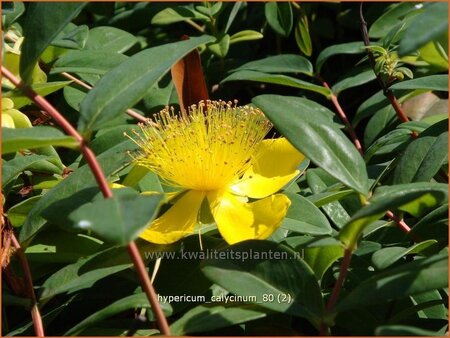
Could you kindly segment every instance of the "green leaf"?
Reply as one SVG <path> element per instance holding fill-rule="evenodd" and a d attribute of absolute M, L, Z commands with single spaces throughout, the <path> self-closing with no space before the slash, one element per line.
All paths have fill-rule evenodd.
<path fill-rule="evenodd" d="M 62 48 L 73 49 L 82 49 L 84 46 L 88 37 L 89 32 L 89 28 L 85 25 L 77 26 L 73 24 L 68 24 L 63 31 L 52 41 L 51 45 Z"/>
<path fill-rule="evenodd" d="M 222 58 L 226 57 L 228 53 L 230 42 L 230 37 L 227 33 L 217 38 L 217 40 L 213 43 L 208 45 L 208 49 L 213 53 L 219 57 Z"/>
<path fill-rule="evenodd" d="M 298 254 L 284 246 L 272 242 L 259 240 L 251 240 L 232 245 L 220 251 L 228 254 L 231 259 L 220 259 L 214 258 L 204 261 L 203 271 L 208 278 L 236 295 L 256 297 L 251 302 L 271 310 L 309 319 L 317 327 L 323 314 L 323 302 L 319 286 L 313 272 L 305 262 L 298 258 Z M 270 252 L 274 255 L 271 259 L 266 255 Z M 279 258 L 274 260 L 275 254 Z"/>
<path fill-rule="evenodd" d="M 312 52 L 312 43 L 309 30 L 308 19 L 306 15 L 302 14 L 298 19 L 297 26 L 296 24 L 295 31 L 295 38 L 297 45 L 302 53 L 309 57 L 311 56 Z"/>
<path fill-rule="evenodd" d="M 140 195 L 134 190 L 125 188 L 120 190 L 120 194 L 111 198 L 98 200 L 84 205 L 72 212 L 68 217 L 73 223 L 72 227 L 76 229 L 91 231 L 107 242 L 124 245 L 137 238 L 140 233 L 147 227 L 150 222 L 157 214 L 163 195 L 154 195 L 148 196 Z M 128 192 L 124 193 L 125 189 Z"/>
<path fill-rule="evenodd" d="M 62 132 L 55 128 L 47 126 L 38 126 L 31 128 L 21 128 L 17 129 L 5 128 L 2 127 L 2 154 L 13 153 L 24 149 L 32 149 L 39 148 L 50 145 L 67 147 L 75 150 L 78 146 L 78 142 L 71 136 L 67 136 Z"/>
<path fill-rule="evenodd" d="M 125 52 L 138 42 L 137 38 L 133 35 L 127 32 L 120 29 L 113 27 L 109 27 L 104 26 L 100 27 L 95 27 L 89 31 L 89 36 L 86 43 L 84 50 L 98 50 L 102 52 L 119 53 L 123 53 Z M 100 60 L 110 62 L 106 59 L 99 59 Z"/>
<path fill-rule="evenodd" d="M 33 70 L 40 56 L 49 45 L 71 20 L 76 17 L 81 10 L 87 3 L 85 2 L 49 2 L 45 3 L 30 3 L 27 9 L 26 18 L 23 30 L 23 34 L 25 38 L 21 48 L 20 73 L 22 79 L 26 84 L 30 84 Z"/>
<path fill-rule="evenodd" d="M 336 306 L 335 311 L 337 313 L 361 307 L 382 303 L 435 289 L 446 288 L 448 284 L 448 258 L 446 254 L 440 254 L 429 258 L 421 259 L 405 264 L 400 267 L 383 272 L 363 281 L 353 290 Z"/>
<path fill-rule="evenodd" d="M 170 327 L 172 335 L 182 336 L 184 335 L 212 331 L 221 328 L 243 323 L 260 318 L 264 318 L 267 311 L 258 306 L 250 304 L 210 304 L 208 305 L 199 305 L 188 311 L 179 319 L 173 323 Z"/>
<path fill-rule="evenodd" d="M 395 26 L 402 23 L 406 15 L 411 12 L 417 11 L 416 7 L 416 3 L 410 2 L 406 2 L 402 3 L 394 4 L 390 6 L 388 11 L 379 16 L 371 26 L 369 30 L 369 37 L 374 38 L 382 38 L 386 36 L 391 30 Z"/>
<path fill-rule="evenodd" d="M 344 54 L 360 54 L 366 52 L 364 46 L 363 42 L 359 41 L 344 43 L 330 46 L 321 51 L 316 60 L 316 72 L 320 72 L 323 65 L 329 58 L 335 55 Z"/>
<path fill-rule="evenodd" d="M 241 70 L 233 73 L 223 80 L 222 79 L 221 83 L 232 81 L 251 81 L 275 84 L 298 88 L 310 91 L 316 92 L 323 95 L 328 98 L 331 94 L 330 90 L 324 87 L 312 84 L 308 82 L 284 75 L 273 74 L 269 74 L 257 71 L 247 70 Z"/>
<path fill-rule="evenodd" d="M 33 196 L 21 202 L 16 204 L 9 209 L 8 210 L 7 215 L 9 220 L 14 227 L 20 227 L 23 225 L 32 209 L 37 202 L 42 196 Z"/>
<path fill-rule="evenodd" d="M 323 169 L 332 176 L 349 187 L 365 195 L 368 193 L 368 178 L 365 164 L 361 156 L 354 146 L 344 134 L 337 128 L 329 124 L 323 124 L 321 120 L 318 116 L 317 111 L 312 105 L 304 107 L 304 99 L 292 97 L 285 97 L 273 95 L 263 95 L 255 98 L 251 101 L 257 106 L 260 107 L 278 130 L 300 151 L 315 164 Z"/>
<path fill-rule="evenodd" d="M 18 155 L 14 159 L 7 161 L 3 161 L 2 170 L 2 187 L 3 187 L 10 182 L 17 176 L 22 172 L 28 169 L 35 170 L 39 172 L 45 172 L 61 174 L 62 173 L 60 168 L 51 162 L 51 157 L 39 155 L 32 154 L 27 156 Z"/>
<path fill-rule="evenodd" d="M 315 235 L 324 235 L 331 234 L 332 230 L 330 225 L 327 219 L 315 205 L 306 198 L 294 193 L 285 193 L 291 201 L 291 205 L 286 216 L 281 225 L 284 228 L 299 233 Z"/>
<path fill-rule="evenodd" d="M 21 2 L 2 2 L 2 25 L 3 31 L 7 31 L 8 28 L 23 14 L 25 10 L 25 5 Z M 11 5 L 10 9 L 5 8 L 5 7 Z"/>
<path fill-rule="evenodd" d="M 341 241 L 350 249 L 354 249 L 359 238 L 364 229 L 373 222 L 378 219 L 388 210 L 393 210 L 397 209 L 408 212 L 415 216 L 420 215 L 426 211 L 436 207 L 447 200 L 447 185 L 438 183 L 421 183 L 414 183 L 390 186 L 383 186 L 377 189 L 370 200 L 370 204 L 363 208 L 353 216 L 349 223 L 342 228 L 339 235 Z"/>
<path fill-rule="evenodd" d="M 107 122 L 118 115 L 123 114 L 126 109 L 131 107 L 139 101 L 147 93 L 149 88 L 157 83 L 164 74 L 169 71 L 172 65 L 193 49 L 200 45 L 212 41 L 214 37 L 206 36 L 201 36 L 184 41 L 163 45 L 145 50 L 134 55 L 106 74 L 86 96 L 81 105 L 79 125 L 79 129 L 84 133 L 101 128 Z"/>
<path fill-rule="evenodd" d="M 268 23 L 274 31 L 284 37 L 288 37 L 292 29 L 293 23 L 293 15 L 291 5 L 289 2 L 278 2 L 273 1 L 265 3 L 265 16 Z"/>
<path fill-rule="evenodd" d="M 108 276 L 131 267 L 132 265 L 126 252 L 126 249 L 122 247 L 118 248 L 114 247 L 99 252 L 87 258 L 83 258 L 72 264 L 67 265 L 50 276 L 42 285 L 41 289 L 40 300 L 47 299 L 61 293 L 78 291 L 92 286 L 97 281 Z"/>
<path fill-rule="evenodd" d="M 67 264 L 75 262 L 81 258 L 90 256 L 103 249 L 101 241 L 92 237 L 80 234 L 75 234 L 55 229 L 49 229 L 51 230 L 39 233 L 34 239 L 33 243 L 27 247 L 25 252 L 28 260 L 32 263 L 35 264 L 39 262 L 48 263 L 60 263 Z"/>
<path fill-rule="evenodd" d="M 332 87 L 332 91 L 337 95 L 344 90 L 362 85 L 376 79 L 375 74 L 372 69 L 367 70 L 363 71 L 357 68 L 353 70 L 348 73 L 334 85 Z"/>
<path fill-rule="evenodd" d="M 70 51 L 56 61 L 51 71 L 52 74 L 64 72 L 81 73 L 96 74 L 103 75 L 108 71 L 128 59 L 128 57 L 122 54 L 100 50 L 85 50 L 81 51 Z"/>
<path fill-rule="evenodd" d="M 448 92 L 448 75 L 430 75 L 423 77 L 405 81 L 399 82 L 391 86 L 390 89 L 395 90 L 413 90 L 422 89 Z"/>
<path fill-rule="evenodd" d="M 414 23 L 409 26 L 406 30 L 403 37 L 400 42 L 399 47 L 399 55 L 401 56 L 406 55 L 418 49 L 427 43 L 437 38 L 442 34 L 448 31 L 448 2 L 443 2 L 441 3 L 430 3 L 424 5 L 424 11 L 415 17 Z"/>
<path fill-rule="evenodd" d="M 85 329 L 90 327 L 99 322 L 103 320 L 111 317 L 122 312 L 136 308 L 141 308 L 152 309 L 149 303 L 145 293 L 137 293 L 118 300 L 99 310 L 95 312 L 77 324 L 67 331 L 64 335 L 67 336 L 74 336 L 78 335 Z M 165 303 L 161 303 L 160 305 L 165 315 L 169 316 L 171 312 L 170 306 Z"/>
<path fill-rule="evenodd" d="M 311 76 L 313 75 L 313 68 L 311 63 L 304 57 L 298 55 L 290 54 L 282 54 L 280 55 L 270 56 L 263 59 L 248 62 L 237 68 L 233 70 L 233 72 L 246 70 L 247 71 L 253 71 L 267 73 L 300 73 Z"/>
<path fill-rule="evenodd" d="M 442 336 L 442 333 L 437 332 L 416 327 L 404 325 L 383 325 L 378 327 L 377 327 L 375 331 L 375 335 L 380 336 L 391 336 L 395 337 L 400 336 L 419 336 L 423 337 Z"/>
<path fill-rule="evenodd" d="M 388 267 L 396 262 L 405 256 L 409 254 L 414 254 L 419 253 L 425 249 L 437 243 L 437 240 L 428 240 L 416 244 L 408 248 L 400 247 L 389 247 L 383 248 L 375 252 L 372 256 L 372 262 L 377 269 L 382 270 Z"/>
<path fill-rule="evenodd" d="M 252 41 L 262 39 L 264 36 L 260 33 L 256 31 L 252 30 L 243 30 L 241 31 L 236 33 L 231 36 L 229 42 L 230 45 L 238 42 L 247 41 Z"/>
<path fill-rule="evenodd" d="M 71 196 L 75 193 L 83 189 L 97 186 L 95 179 L 89 167 L 85 165 L 76 170 L 55 187 L 49 191 L 42 197 L 31 211 L 20 233 L 20 238 L 21 242 L 28 240 L 32 236 L 44 225 L 45 221 L 42 216 L 42 212 L 55 202 L 65 199 Z M 113 173 L 127 165 L 130 161 L 125 155 L 128 150 L 132 150 L 136 148 L 135 144 L 131 140 L 127 140 L 112 147 L 97 157 L 99 164 L 107 178 Z"/>
<path fill-rule="evenodd" d="M 424 136 L 420 135 L 417 139 L 412 141 L 401 156 L 393 174 L 393 184 L 399 184 L 413 182 L 426 182 L 431 180 L 444 164 L 448 163 L 448 131 L 436 137 L 434 136 Z"/>
<path fill-rule="evenodd" d="M 304 259 L 313 270 L 317 279 L 320 280 L 322 279 L 323 275 L 333 263 L 343 256 L 344 251 L 343 247 L 338 245 L 332 246 L 309 247 L 304 249 Z"/>
<path fill-rule="evenodd" d="M 42 96 L 46 96 L 50 94 L 59 90 L 60 89 L 65 87 L 71 83 L 71 81 L 55 81 L 57 82 L 40 83 L 32 84 L 31 87 L 36 93 Z M 14 103 L 14 108 L 18 109 L 29 104 L 33 102 L 32 100 L 19 89 L 15 89 L 8 92 L 3 95 L 3 97 L 9 97 Z"/>
<path fill-rule="evenodd" d="M 185 21 L 191 19 L 198 19 L 204 21 L 208 21 L 209 19 L 208 17 L 202 14 L 184 6 L 179 6 L 175 7 L 170 7 L 163 10 L 154 15 L 151 21 L 152 25 L 165 25 Z"/>

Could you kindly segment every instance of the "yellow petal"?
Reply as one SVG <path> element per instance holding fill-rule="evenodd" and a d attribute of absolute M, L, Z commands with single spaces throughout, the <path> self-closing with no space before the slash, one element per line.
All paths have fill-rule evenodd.
<path fill-rule="evenodd" d="M 252 239 L 264 239 L 268 237 L 278 228 L 286 214 L 291 203 L 287 196 L 280 194 L 275 195 L 250 203 L 242 202 L 239 197 L 227 192 L 222 193 L 216 192 L 212 192 L 208 194 L 208 198 L 213 216 L 217 224 L 219 230 L 222 236 L 230 245 L 242 241 Z"/>
<path fill-rule="evenodd" d="M 197 222 L 198 213 L 206 193 L 200 191 L 190 190 L 183 195 L 172 207 L 161 216 L 152 222 L 147 229 L 140 234 L 140 237 L 150 242 L 158 244 L 169 244 L 175 242 L 183 237 L 192 233 Z"/>
<path fill-rule="evenodd" d="M 264 198 L 278 191 L 296 176 L 300 173 L 297 169 L 300 164 L 306 157 L 302 154 L 291 145 L 287 139 L 282 138 L 266 140 L 261 142 L 252 165 L 244 174 L 242 178 L 230 188 L 234 193 L 239 195 L 248 196 L 252 198 Z"/>

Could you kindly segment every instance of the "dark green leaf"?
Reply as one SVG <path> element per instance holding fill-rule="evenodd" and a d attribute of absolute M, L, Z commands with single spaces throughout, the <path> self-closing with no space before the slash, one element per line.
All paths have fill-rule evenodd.
<path fill-rule="evenodd" d="M 403 154 L 401 156 L 393 174 L 393 183 L 398 184 L 413 182 L 425 182 L 430 181 L 445 163 L 448 163 L 448 132 L 445 132 L 437 137 L 429 136 L 420 137 L 410 143 Z"/>
<path fill-rule="evenodd" d="M 298 19 L 298 22 L 295 28 L 295 37 L 297 45 L 303 54 L 304 54 L 309 57 L 312 53 L 312 43 L 310 35 L 309 28 L 308 19 L 306 15 L 302 14 Z"/>
<path fill-rule="evenodd" d="M 427 330 L 416 327 L 404 325 L 385 325 L 377 327 L 374 333 L 378 336 L 391 336 L 395 337 L 400 336 L 419 336 L 423 337 L 442 336 L 442 333 L 434 332 L 436 331 Z"/>
<path fill-rule="evenodd" d="M 68 217 L 73 223 L 72 227 L 76 229 L 91 231 L 106 241 L 115 244 L 122 244 L 124 245 L 137 238 L 140 233 L 147 227 L 149 223 L 157 214 L 163 195 L 157 195 L 143 196 L 130 189 L 122 189 L 130 192 L 106 199 L 102 199 L 86 204 L 69 214 Z"/>
<path fill-rule="evenodd" d="M 356 69 L 351 71 L 347 74 L 334 85 L 332 87 L 332 91 L 337 95 L 342 91 L 351 88 L 365 84 L 377 78 L 376 77 L 372 69 L 367 70 L 363 71 L 357 67 Z"/>
<path fill-rule="evenodd" d="M 24 149 L 31 149 L 44 147 L 50 145 L 67 147 L 74 149 L 78 147 L 78 143 L 72 136 L 67 136 L 62 132 L 55 128 L 47 126 L 37 126 L 39 127 L 14 129 L 2 127 L 2 154 L 12 153 Z"/>
<path fill-rule="evenodd" d="M 377 19 L 371 26 L 369 30 L 369 37 L 374 38 L 381 38 L 386 36 L 391 30 L 395 26 L 402 23 L 405 16 L 409 13 L 416 10 L 416 3 L 410 2 L 406 2 L 402 3 L 394 4 L 389 7 L 389 10 L 379 17 Z"/>
<path fill-rule="evenodd" d="M 330 90 L 322 86 L 319 86 L 308 82 L 284 75 L 274 74 L 267 74 L 262 72 L 247 70 L 241 70 L 233 73 L 223 80 L 222 79 L 222 83 L 230 81 L 243 81 L 241 80 L 277 84 L 302 89 L 319 93 L 327 97 L 331 96 Z"/>
<path fill-rule="evenodd" d="M 399 82 L 389 87 L 393 90 L 413 90 L 422 89 L 448 92 L 448 75 L 430 75 L 423 77 L 405 81 Z"/>
<path fill-rule="evenodd" d="M 256 303 L 270 310 L 307 318 L 317 327 L 323 312 L 323 305 L 321 292 L 313 272 L 305 262 L 298 258 L 298 254 L 281 245 L 271 242 L 254 240 L 235 244 L 224 249 L 224 253 L 234 253 L 229 259 L 209 259 L 204 262 L 203 272 L 213 281 L 236 295 L 256 297 L 252 303 Z M 266 256 L 269 252 L 280 257 L 276 259 Z"/>
<path fill-rule="evenodd" d="M 335 309 L 336 313 L 366 306 L 387 302 L 394 299 L 398 299 L 431 290 L 448 287 L 448 257 L 444 253 L 427 258 L 418 260 L 405 264 L 400 267 L 383 272 L 363 281 L 340 302 Z"/>
<path fill-rule="evenodd" d="M 92 326 L 97 323 L 103 320 L 130 309 L 139 308 L 143 308 L 152 309 L 149 303 L 145 293 L 139 293 L 137 294 L 131 295 L 116 301 L 109 305 L 97 311 L 83 320 L 79 323 L 74 326 L 63 335 L 68 336 L 73 336 L 77 335 L 85 329 Z M 161 303 L 160 305 L 163 311 L 166 316 L 170 315 L 171 311 L 169 304 Z"/>
<path fill-rule="evenodd" d="M 322 279 L 323 275 L 333 263 L 343 256 L 344 250 L 342 246 L 338 245 L 334 245 L 330 246 L 310 247 L 304 249 L 304 259 L 313 270 L 317 279 L 320 280 Z"/>
<path fill-rule="evenodd" d="M 408 254 L 412 254 L 419 253 L 423 250 L 433 245 L 438 242 L 435 240 L 428 240 L 416 244 L 408 248 L 400 247 L 389 247 L 383 248 L 375 252 L 372 256 L 372 262 L 377 269 L 381 270 L 386 268 L 393 264 Z"/>
<path fill-rule="evenodd" d="M 354 215 L 348 224 L 341 229 L 339 237 L 346 247 L 352 249 L 355 247 L 360 235 L 367 226 L 378 219 L 388 210 L 393 210 L 397 209 L 408 212 L 415 216 L 420 215 L 446 201 L 447 199 L 447 185 L 438 183 L 420 183 L 422 182 L 390 186 L 383 186 L 377 189 L 371 199 L 369 204 Z"/>
<path fill-rule="evenodd" d="M 359 41 L 344 43 L 330 46 L 321 51 L 316 60 L 316 72 L 320 72 L 323 65 L 329 58 L 335 55 L 344 54 L 360 54 L 366 52 L 364 46 L 363 42 Z"/>
<path fill-rule="evenodd" d="M 286 217 L 283 221 L 281 227 L 299 233 L 315 235 L 324 235 L 331 234 L 332 230 L 330 225 L 327 219 L 315 205 L 306 198 L 294 193 L 285 193 L 291 201 L 291 205 L 288 210 Z"/>
<path fill-rule="evenodd" d="M 415 17 L 414 23 L 407 28 L 403 37 L 400 42 L 399 49 L 399 54 L 402 56 L 412 52 L 448 31 L 448 2 L 442 2 L 440 3 L 434 3 L 424 4 L 424 12 Z"/>
<path fill-rule="evenodd" d="M 70 49 L 82 49 L 84 46 L 89 33 L 89 28 L 85 25 L 78 26 L 69 24 L 63 30 L 52 42 L 51 45 L 53 46 Z"/>
<path fill-rule="evenodd" d="M 13 1 L 11 2 L 2 2 L 2 26 L 4 31 L 7 31 L 7 27 L 8 28 L 24 13 L 25 9 L 24 3 L 20 2 Z M 7 9 L 6 6 L 7 6 L 11 7 Z"/>
<path fill-rule="evenodd" d="M 30 83 L 33 70 L 40 56 L 45 49 L 74 17 L 76 17 L 81 10 L 87 3 L 79 2 L 43 2 L 41 3 L 30 3 L 27 9 L 25 24 L 23 28 L 23 32 L 25 39 L 22 45 L 20 64 L 20 74 L 23 81 L 28 84 Z"/>
<path fill-rule="evenodd" d="M 264 95 L 256 97 L 252 101 L 254 104 L 261 108 L 278 130 L 289 139 L 292 144 L 314 163 L 323 169 L 332 176 L 346 185 L 367 196 L 368 190 L 367 173 L 364 161 L 354 146 L 344 134 L 337 128 L 329 124 L 323 124 L 316 111 L 312 106 L 300 109 L 304 102 L 304 99 L 292 97 L 285 97 L 273 95 Z"/>
<path fill-rule="evenodd" d="M 212 305 L 200 305 L 188 311 L 179 319 L 170 326 L 172 335 L 182 336 L 195 333 L 206 332 L 233 325 L 244 323 L 256 319 L 266 317 L 266 311 L 258 306 L 250 304 L 214 304 Z"/>
<path fill-rule="evenodd" d="M 300 73 L 305 74 L 311 76 L 313 75 L 313 68 L 311 63 L 305 58 L 301 56 L 292 54 L 282 54 L 280 55 L 270 56 L 266 58 L 254 61 L 249 62 L 231 71 L 238 71 L 247 70 L 266 73 Z"/>
<path fill-rule="evenodd" d="M 141 99 L 147 93 L 149 88 L 157 83 L 166 72 L 170 70 L 171 66 L 190 51 L 200 45 L 211 41 L 213 38 L 209 36 L 202 36 L 187 40 L 156 47 L 148 49 L 134 55 L 106 74 L 88 94 L 81 104 L 79 127 L 82 132 L 87 132 L 101 128 L 107 122 L 119 115 L 124 113 L 126 109 L 131 107 Z"/>
<path fill-rule="evenodd" d="M 291 5 L 289 2 L 272 2 L 274 1 L 265 3 L 265 16 L 267 21 L 274 31 L 286 38 L 290 33 L 292 29 L 293 23 L 293 15 Z"/>
<path fill-rule="evenodd" d="M 45 221 L 42 217 L 42 212 L 52 204 L 63 199 L 70 197 L 75 193 L 85 188 L 96 186 L 96 181 L 88 166 L 84 165 L 71 174 L 54 188 L 47 192 L 31 211 L 20 233 L 20 237 L 21 241 L 25 241 L 33 235 L 44 225 Z M 136 147 L 132 141 L 127 140 L 111 148 L 97 157 L 100 165 L 106 177 L 127 165 L 130 162 L 126 155 L 127 150 L 132 150 Z"/>
<path fill-rule="evenodd" d="M 70 51 L 57 60 L 52 68 L 51 73 L 71 72 L 76 73 L 86 73 L 103 75 L 108 71 L 128 59 L 128 57 L 124 55 L 107 51 L 99 50 L 84 50 L 82 51 Z M 99 60 L 103 60 L 100 63 Z"/>
<path fill-rule="evenodd" d="M 89 36 L 86 43 L 84 50 L 100 50 L 101 52 L 120 53 L 124 53 L 133 46 L 137 42 L 137 38 L 133 35 L 127 32 L 114 27 L 108 27 L 95 27 L 89 31 Z M 107 61 L 107 59 L 98 59 L 103 61 Z"/>
<path fill-rule="evenodd" d="M 7 215 L 9 220 L 14 227 L 19 227 L 23 225 L 28 215 L 31 211 L 37 202 L 42 196 L 33 196 L 13 206 L 8 210 Z"/>

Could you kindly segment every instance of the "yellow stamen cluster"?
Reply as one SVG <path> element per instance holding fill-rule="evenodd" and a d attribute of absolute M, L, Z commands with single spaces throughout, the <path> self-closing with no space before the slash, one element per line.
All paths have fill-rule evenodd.
<path fill-rule="evenodd" d="M 260 141 L 262 141 L 272 126 L 259 109 L 248 106 L 239 107 L 228 102 L 220 101 L 207 101 L 205 105 L 203 101 L 196 105 L 192 105 L 187 112 L 180 115 L 175 114 L 173 109 L 167 108 L 155 115 L 155 122 L 140 125 L 142 136 L 135 132 L 137 139 L 134 140 L 141 150 L 139 155 L 135 157 L 135 162 L 140 165 L 149 168 L 170 184 L 187 189 L 206 191 L 224 188 L 242 175 L 245 170 L 249 167 L 251 159 Z"/>

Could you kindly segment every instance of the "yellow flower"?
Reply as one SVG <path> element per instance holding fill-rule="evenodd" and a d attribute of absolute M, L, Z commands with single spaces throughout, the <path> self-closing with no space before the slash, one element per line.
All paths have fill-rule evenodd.
<path fill-rule="evenodd" d="M 156 123 L 141 125 L 143 135 L 134 140 L 141 149 L 140 154 L 134 160 L 136 164 L 147 167 L 158 175 L 168 184 L 182 189 L 183 193 L 177 196 L 174 204 L 161 216 L 152 222 L 140 237 L 150 242 L 164 244 L 172 243 L 193 232 L 197 225 L 203 202 L 207 202 L 215 222 L 223 238 L 230 244 L 249 239 L 265 239 L 276 230 L 285 216 L 290 205 L 290 200 L 284 194 L 274 194 L 299 174 L 298 167 L 304 158 L 285 138 L 266 140 L 264 138 L 272 126 L 260 110 L 249 106 L 237 107 L 222 101 L 207 101 L 191 106 L 188 112 L 177 116 L 172 109 L 165 109 L 156 115 Z M 258 200 L 249 202 L 249 198 Z"/>

